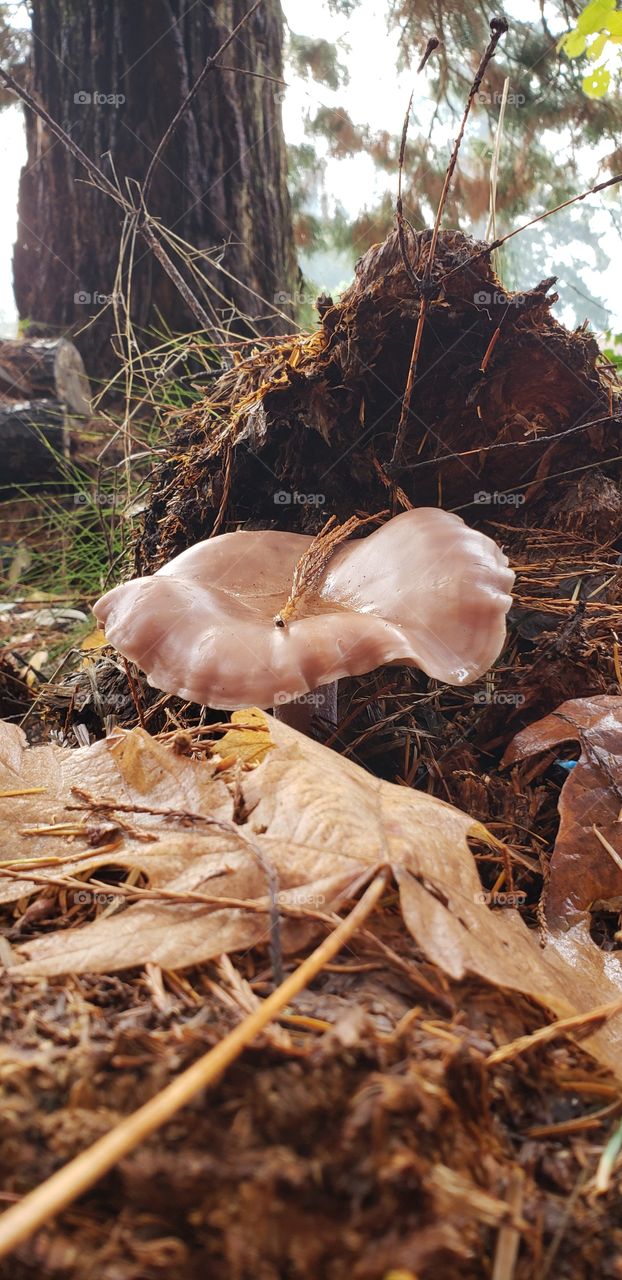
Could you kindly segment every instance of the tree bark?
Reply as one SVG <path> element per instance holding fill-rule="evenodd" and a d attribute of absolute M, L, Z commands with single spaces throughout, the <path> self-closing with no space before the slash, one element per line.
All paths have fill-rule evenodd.
<path fill-rule="evenodd" d="M 282 76 L 282 13 L 279 0 L 265 0 L 220 60 L 235 71 L 211 70 L 155 169 L 148 211 L 198 250 L 215 251 L 220 267 L 208 264 L 207 275 L 223 297 L 209 290 L 204 305 L 219 325 L 228 325 L 232 306 L 251 319 L 261 332 L 281 332 L 289 326 L 275 314 L 275 297 L 293 293 L 295 268 L 279 84 L 261 76 Z M 249 0 L 223 0 L 197 4 L 190 0 L 32 0 L 33 38 L 28 87 L 74 139 L 127 194 L 126 179 L 143 180 L 157 144 L 204 64 L 251 5 Z M 80 165 L 37 119 L 27 110 L 28 161 L 21 175 L 18 236 L 14 252 L 15 289 L 20 316 L 73 336 L 91 373 L 111 364 L 112 307 L 104 304 L 113 295 L 123 214 L 112 200 L 85 182 Z M 131 314 L 136 328 L 187 332 L 198 327 L 175 288 L 140 238 L 136 245 Z M 78 332 L 104 305 L 105 309 L 91 327 Z M 288 313 L 288 304 L 278 301 L 277 308 Z"/>

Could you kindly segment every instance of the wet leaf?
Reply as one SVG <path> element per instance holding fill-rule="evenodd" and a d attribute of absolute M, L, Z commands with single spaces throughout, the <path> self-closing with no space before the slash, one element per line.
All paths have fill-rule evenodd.
<path fill-rule="evenodd" d="M 585 918 L 591 904 L 596 901 L 617 899 L 622 903 L 622 697 L 604 696 L 566 701 L 555 711 L 518 733 L 506 752 L 504 763 L 509 764 L 562 744 L 580 743 L 582 755 L 562 786 L 558 805 L 560 824 L 552 858 L 547 900 L 547 917 L 551 928 L 564 928 Z M 619 863 L 606 847 L 603 838 L 619 856 Z"/>
<path fill-rule="evenodd" d="M 379 864 L 390 864 L 399 889 L 404 922 L 427 958 L 455 979 L 473 973 L 492 983 L 528 994 L 561 1018 L 619 999 L 620 991 L 600 952 L 581 927 L 542 948 L 514 909 L 492 911 L 486 904 L 467 837 L 487 838 L 484 829 L 465 814 L 434 797 L 373 778 L 354 763 L 269 718 L 272 748 L 257 767 L 237 772 L 231 786 L 238 808 L 221 775 L 213 777 L 214 763 L 181 756 L 141 731 L 119 732 L 105 742 L 78 751 L 26 747 L 13 728 L 5 726 L 12 765 L 4 772 L 13 781 L 35 785 L 50 777 L 50 797 L 43 806 L 39 795 L 1 803 L 43 819 L 67 822 L 72 782 L 101 803 L 104 796 L 126 805 L 121 816 L 131 822 L 131 832 L 120 831 L 113 862 L 141 867 L 161 896 L 135 902 L 80 926 L 49 932 L 16 948 L 20 974 L 36 975 L 121 969 L 151 961 L 165 968 L 182 968 L 227 952 L 267 943 L 269 930 L 268 871 L 277 879 L 284 952 L 297 951 L 324 928 L 316 914 L 331 912 L 355 895 Z M 620 1072 L 621 1019 L 614 1019 L 585 1042 L 592 1052 Z M 9 810 L 13 827 L 12 846 L 15 855 L 66 853 L 68 838 L 20 837 L 14 808 Z M 96 851 L 72 865 L 90 869 L 105 860 Z M 141 843 L 136 832 L 157 837 L 154 843 Z M 24 882 L 13 882 L 13 897 L 24 891 Z M 52 875 L 68 867 L 47 868 Z"/>

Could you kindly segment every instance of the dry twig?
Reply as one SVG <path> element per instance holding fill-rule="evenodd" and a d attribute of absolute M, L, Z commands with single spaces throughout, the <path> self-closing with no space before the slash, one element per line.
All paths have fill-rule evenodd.
<path fill-rule="evenodd" d="M 265 1001 L 218 1044 L 137 1111 L 124 1119 L 112 1130 L 59 1170 L 0 1218 L 0 1258 L 7 1254 L 81 1195 L 142 1142 L 166 1123 L 202 1089 L 213 1085 L 256 1037 L 321 971 L 325 963 L 333 959 L 375 908 L 386 888 L 389 873 L 383 868 L 376 876 L 352 911 L 320 945 Z"/>

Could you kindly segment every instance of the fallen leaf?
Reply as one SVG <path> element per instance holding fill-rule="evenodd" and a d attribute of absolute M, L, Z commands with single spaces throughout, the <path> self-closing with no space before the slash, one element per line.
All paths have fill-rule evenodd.
<path fill-rule="evenodd" d="M 398 884 L 404 921 L 425 956 L 456 980 L 472 972 L 489 982 L 527 994 L 560 1018 L 582 1013 L 620 998 L 622 979 L 616 959 L 601 952 L 581 927 L 551 940 L 544 951 L 515 910 L 492 911 L 486 904 L 467 836 L 486 837 L 480 824 L 442 800 L 374 778 L 353 763 L 269 717 L 272 748 L 258 766 L 235 777 L 247 820 L 233 823 L 233 799 L 223 780 L 212 777 L 210 763 L 181 756 L 137 728 L 80 750 L 19 747 L 20 763 L 15 769 L 16 731 L 8 725 L 13 784 L 34 785 L 50 760 L 55 770 L 53 810 L 57 821 L 67 821 L 68 782 L 88 790 L 94 800 L 108 797 L 135 809 L 123 812 L 138 828 L 158 837 L 155 844 L 142 844 L 122 831 L 113 863 L 140 866 L 163 898 L 140 901 L 81 926 L 49 932 L 16 948 L 15 974 L 40 975 L 121 969 L 151 961 L 165 968 L 180 968 L 269 941 L 268 872 L 277 879 L 284 951 L 298 950 L 321 926 L 313 916 L 335 910 L 372 876 L 378 864 L 390 864 Z M 621 1076 L 622 1016 L 589 1035 L 584 1044 Z M 41 810 L 41 797 L 4 800 L 15 829 L 15 805 L 50 822 L 50 803 Z M 13 831 L 12 847 L 26 857 L 33 847 Z M 53 839 L 39 837 L 40 855 L 49 855 Z M 91 868 L 103 860 L 95 851 L 79 866 Z M 204 894 L 203 899 L 178 900 L 184 894 Z M 13 887 L 14 897 L 22 893 L 23 881 Z"/>
<path fill-rule="evenodd" d="M 170 828 L 158 813 L 131 812 L 133 807 L 209 813 L 214 820 L 232 821 L 233 798 L 222 781 L 213 778 L 209 765 L 180 757 L 146 733 L 119 734 L 87 747 L 72 750 L 52 744 L 29 748 L 24 733 L 15 725 L 0 722 L 0 828 L 3 834 L 0 864 L 0 903 L 13 901 L 39 890 L 39 884 L 28 880 L 26 868 L 18 874 L 14 864 L 28 862 L 29 869 L 54 874 L 81 874 L 103 866 L 139 869 L 153 888 L 166 883 L 184 870 L 189 860 L 189 839 L 193 849 L 197 841 L 182 830 Z M 90 813 L 73 789 L 101 800 L 112 799 L 130 811 L 122 814 L 130 829 L 121 829 L 113 856 L 96 845 L 97 822 L 87 823 Z M 83 832 L 69 839 L 63 831 L 69 821 L 83 824 Z M 57 841 L 49 834 L 50 827 L 62 828 Z M 27 835 L 23 832 L 44 828 L 47 834 Z"/>
<path fill-rule="evenodd" d="M 105 647 L 107 643 L 104 631 L 100 627 L 96 626 L 79 641 L 79 648 L 83 651 L 99 650 Z"/>
<path fill-rule="evenodd" d="M 510 764 L 565 743 L 580 743 L 581 756 L 562 786 L 558 804 L 560 823 L 552 857 L 546 907 L 547 919 L 551 928 L 561 929 L 585 919 L 591 905 L 597 901 L 611 902 L 613 906 L 622 906 L 622 697 L 604 695 L 564 702 L 555 711 L 518 733 L 507 750 L 503 764 Z"/>
<path fill-rule="evenodd" d="M 263 711 L 256 708 L 250 708 L 243 711 L 234 711 L 231 715 L 232 728 L 225 733 L 218 746 L 218 754 L 224 759 L 231 755 L 248 767 L 259 764 L 273 747 L 267 718 Z"/>

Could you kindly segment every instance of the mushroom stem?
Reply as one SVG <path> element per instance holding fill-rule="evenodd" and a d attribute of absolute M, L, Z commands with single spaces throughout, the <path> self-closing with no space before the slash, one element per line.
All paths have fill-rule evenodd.
<path fill-rule="evenodd" d="M 316 716 L 327 723 L 331 728 L 335 728 L 337 724 L 337 699 L 338 681 L 334 681 L 328 684 L 322 685 L 299 698 L 282 703 L 273 707 L 273 714 L 276 719 L 303 733 L 308 735 L 312 721 Z"/>

